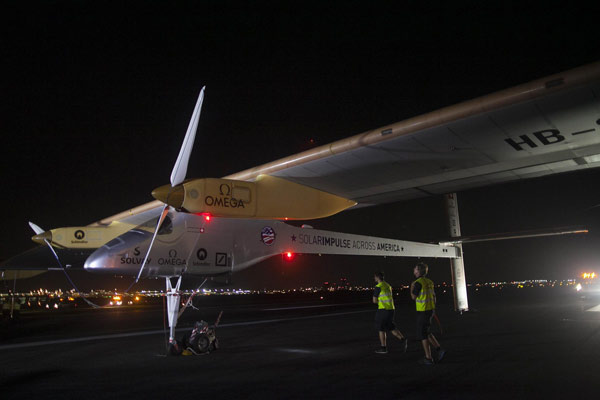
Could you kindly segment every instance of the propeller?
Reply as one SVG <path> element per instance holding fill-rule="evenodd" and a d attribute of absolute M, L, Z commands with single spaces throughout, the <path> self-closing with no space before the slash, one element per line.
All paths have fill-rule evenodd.
<path fill-rule="evenodd" d="M 71 285 L 82 299 L 89 305 L 94 308 L 98 308 L 100 307 L 89 300 L 82 295 L 80 291 L 71 279 L 61 262 L 58 255 L 51 244 L 51 233 L 45 231 L 37 225 L 32 222 L 28 222 L 33 231 L 35 232 L 39 239 L 43 240 L 49 248 L 54 256 L 59 266 L 64 273 L 67 279 Z"/>
<path fill-rule="evenodd" d="M 178 186 L 184 181 L 187 172 L 188 164 L 195 138 L 204 96 L 205 86 L 201 90 L 197 101 L 181 148 L 170 177 L 171 189 L 167 195 L 167 199 L 172 194 L 178 192 Z M 168 200 L 164 205 L 151 241 L 135 281 L 132 285 L 138 282 L 141 276 L 154 243 L 156 237 L 169 210 Z"/>

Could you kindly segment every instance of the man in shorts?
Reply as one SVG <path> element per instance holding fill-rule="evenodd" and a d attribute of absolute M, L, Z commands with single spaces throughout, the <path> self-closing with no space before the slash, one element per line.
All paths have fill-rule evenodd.
<path fill-rule="evenodd" d="M 427 365 L 433 365 L 434 361 L 431 348 L 433 347 L 436 351 L 436 361 L 440 363 L 446 352 L 441 347 L 434 335 L 430 333 L 431 320 L 435 311 L 435 306 L 436 300 L 433 283 L 430 279 L 426 278 L 428 271 L 428 266 L 424 263 L 418 263 L 413 270 L 414 276 L 417 278 L 411 285 L 410 291 L 411 297 L 416 303 L 417 317 L 417 339 L 421 341 L 426 357 L 418 362 Z"/>
<path fill-rule="evenodd" d="M 394 305 L 392 289 L 390 285 L 384 281 L 384 272 L 376 272 L 374 278 L 376 285 L 373 295 L 373 303 L 378 305 L 375 321 L 376 321 L 376 327 L 379 332 L 379 337 L 381 346 L 378 350 L 374 351 L 379 354 L 387 354 L 387 332 L 391 332 L 396 337 L 402 341 L 402 348 L 405 353 L 407 350 L 407 341 L 403 334 L 397 329 L 394 323 Z"/>

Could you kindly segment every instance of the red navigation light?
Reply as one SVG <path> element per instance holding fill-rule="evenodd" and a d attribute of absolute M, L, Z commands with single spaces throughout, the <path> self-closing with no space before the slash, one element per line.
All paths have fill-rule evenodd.
<path fill-rule="evenodd" d="M 293 261 L 295 257 L 295 253 L 291 252 L 292 251 L 288 251 L 284 253 L 283 254 L 283 258 L 287 261 Z"/>
<path fill-rule="evenodd" d="M 201 214 L 203 218 L 206 222 L 209 222 L 211 220 L 211 216 L 212 217 L 210 213 L 203 213 Z"/>

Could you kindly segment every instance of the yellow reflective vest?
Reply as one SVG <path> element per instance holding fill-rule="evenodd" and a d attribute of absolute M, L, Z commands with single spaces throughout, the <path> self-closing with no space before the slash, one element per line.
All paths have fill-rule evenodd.
<path fill-rule="evenodd" d="M 426 311 L 435 309 L 435 301 L 434 286 L 433 282 L 429 279 L 424 277 L 420 277 L 414 282 L 418 282 L 421 286 L 421 290 L 418 295 L 416 299 L 416 311 Z"/>
<path fill-rule="evenodd" d="M 381 288 L 378 298 L 378 309 L 393 310 L 394 306 L 392 288 L 388 283 L 382 281 L 375 286 Z"/>

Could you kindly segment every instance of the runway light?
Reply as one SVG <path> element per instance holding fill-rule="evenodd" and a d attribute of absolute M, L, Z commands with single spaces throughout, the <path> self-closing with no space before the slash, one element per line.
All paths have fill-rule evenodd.
<path fill-rule="evenodd" d="M 578 292 L 582 290 L 582 286 L 579 282 L 576 286 L 576 291 L 578 291 Z"/>

